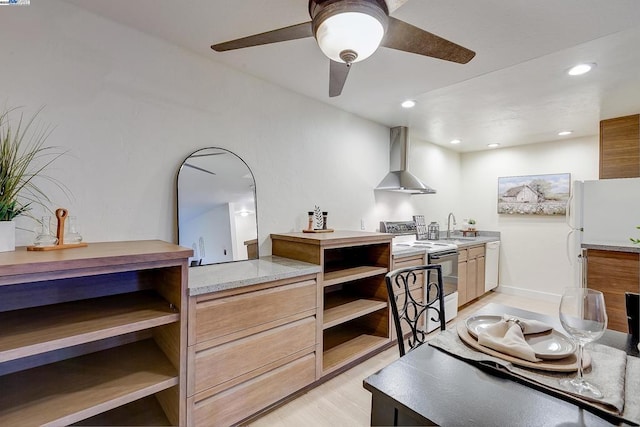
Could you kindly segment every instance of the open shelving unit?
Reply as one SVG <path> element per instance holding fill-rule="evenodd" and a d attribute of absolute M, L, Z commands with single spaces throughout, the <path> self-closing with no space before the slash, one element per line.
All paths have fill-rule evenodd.
<path fill-rule="evenodd" d="M 323 308 L 318 313 L 321 346 L 323 350 L 320 368 L 323 375 L 334 373 L 388 345 L 391 342 L 389 308 L 384 277 L 390 270 L 391 260 L 391 236 L 387 234 L 362 232 L 338 231 L 332 233 L 313 235 L 300 233 L 272 234 L 272 253 L 276 255 L 322 265 L 322 278 L 319 284 L 319 306 Z"/>
<path fill-rule="evenodd" d="M 389 343 L 389 338 L 385 335 L 377 335 L 376 332 L 361 322 L 356 322 L 352 321 L 337 326 L 325 332 L 323 342 L 323 372 L 326 374 L 331 373 L 369 354 L 373 351 L 383 347 Z"/>
<path fill-rule="evenodd" d="M 185 367 L 186 290 L 186 269 L 191 250 L 159 241 L 132 242 L 91 243 L 88 247 L 54 252 L 27 252 L 25 248 L 0 255 L 0 350 L 0 380 L 4 388 L 0 398 L 0 425 L 130 425 L 185 425 Z"/>
<path fill-rule="evenodd" d="M 0 323 L 5 331 L 0 338 L 0 363 L 46 352 L 52 350 L 121 335 L 124 327 L 128 332 L 143 330 L 179 321 L 179 314 L 177 309 L 153 292 L 140 292 L 127 295 L 126 299 L 119 295 L 71 302 L 0 313 Z"/>
<path fill-rule="evenodd" d="M 326 272 L 324 274 L 323 286 L 327 287 L 346 282 L 353 281 L 382 274 L 386 274 L 388 272 L 388 268 L 384 267 L 364 265 L 364 266 L 349 267 L 342 269 Z"/>
<path fill-rule="evenodd" d="M 0 419 L 3 425 L 21 425 L 28 419 L 28 425 L 43 425 L 47 424 L 68 425 L 136 400 L 141 396 L 151 395 L 156 392 L 167 389 L 178 384 L 179 378 L 178 372 L 152 340 L 145 340 L 104 350 L 11 374 L 2 378 L 3 392 L 0 398 Z M 19 407 L 11 408 L 13 402 L 20 402 Z M 37 387 L 25 387 L 25 384 L 38 385 Z"/>
<path fill-rule="evenodd" d="M 364 298 L 360 295 L 345 295 L 337 292 L 335 293 L 325 294 L 324 303 L 323 329 L 327 329 L 376 311 L 386 309 L 387 305 L 386 301 Z"/>
<path fill-rule="evenodd" d="M 103 426 L 107 425 L 114 426 L 137 426 L 145 424 L 155 426 L 172 426 L 167 419 L 162 408 L 157 400 L 154 396 L 149 396 L 119 407 L 106 413 L 95 416 L 73 424 L 75 426 Z"/>

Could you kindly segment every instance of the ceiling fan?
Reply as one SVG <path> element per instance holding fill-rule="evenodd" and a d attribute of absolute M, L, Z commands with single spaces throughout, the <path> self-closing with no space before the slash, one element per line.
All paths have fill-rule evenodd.
<path fill-rule="evenodd" d="M 212 49 L 219 52 L 309 37 L 314 37 L 323 53 L 330 59 L 330 72 L 329 97 L 340 96 L 352 65 L 369 57 L 380 46 L 464 64 L 468 62 L 475 56 L 475 52 L 405 22 L 389 16 L 390 9 L 394 10 L 408 0 L 340 0 L 309 0 L 308 7 L 311 21 L 212 45 Z"/>

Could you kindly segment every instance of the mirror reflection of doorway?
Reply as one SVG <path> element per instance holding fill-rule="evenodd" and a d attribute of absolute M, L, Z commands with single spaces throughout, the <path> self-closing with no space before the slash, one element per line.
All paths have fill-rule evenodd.
<path fill-rule="evenodd" d="M 235 154 L 222 148 L 204 148 L 193 153 L 187 157 L 180 167 L 177 180 L 178 208 L 178 239 L 181 246 L 190 247 L 195 251 L 189 265 L 195 266 L 258 258 L 257 237 L 257 218 L 255 180 L 251 171 L 245 162 Z"/>

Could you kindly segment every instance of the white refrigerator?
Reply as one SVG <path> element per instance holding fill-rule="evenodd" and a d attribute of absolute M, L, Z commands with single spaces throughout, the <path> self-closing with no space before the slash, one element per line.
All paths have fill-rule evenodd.
<path fill-rule="evenodd" d="M 640 231 L 635 227 L 640 226 L 640 178 L 624 178 L 587 181 L 573 181 L 573 192 L 567 213 L 567 220 L 570 230 L 567 239 L 567 253 L 573 268 L 576 284 L 582 284 L 581 244 L 630 247 L 638 247 L 629 238 L 640 238 Z"/>

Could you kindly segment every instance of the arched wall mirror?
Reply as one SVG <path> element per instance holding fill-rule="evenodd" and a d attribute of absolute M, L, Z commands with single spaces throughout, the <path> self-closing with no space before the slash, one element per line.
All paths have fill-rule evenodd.
<path fill-rule="evenodd" d="M 258 258 L 257 231 L 257 208 L 254 176 L 245 162 L 237 155 L 225 149 L 212 147 L 198 150 L 186 158 L 180 167 L 177 180 L 178 228 L 178 238 L 180 246 L 191 247 L 194 251 L 194 255 L 190 260 L 190 266 L 205 265 Z"/>

